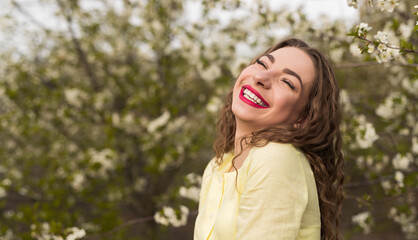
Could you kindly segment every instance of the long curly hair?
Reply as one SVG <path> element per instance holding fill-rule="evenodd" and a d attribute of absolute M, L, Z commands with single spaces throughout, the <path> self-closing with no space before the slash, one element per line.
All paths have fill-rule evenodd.
<path fill-rule="evenodd" d="M 341 151 L 342 141 L 340 129 L 341 118 L 341 110 L 339 98 L 339 87 L 334 72 L 328 59 L 320 50 L 311 47 L 299 39 L 291 38 L 277 43 L 258 57 L 284 47 L 295 47 L 302 50 L 309 55 L 313 62 L 316 70 L 313 85 L 306 104 L 300 114 L 300 118 L 304 121 L 297 127 L 293 126 L 283 127 L 272 127 L 252 133 L 241 139 L 241 150 L 244 142 L 248 146 L 264 146 L 269 142 L 290 143 L 303 151 L 309 162 L 314 174 L 318 193 L 321 219 L 321 239 L 341 239 L 339 231 L 339 215 L 342 207 L 344 174 L 343 173 L 344 159 Z M 220 165 L 223 161 L 222 154 L 234 151 L 236 123 L 232 109 L 232 90 L 226 95 L 226 102 L 221 111 L 220 118 L 217 124 L 217 137 L 214 143 L 214 148 L 216 155 L 216 163 Z M 234 157 L 232 164 L 237 171 Z M 255 63 L 254 59 L 251 64 Z"/>

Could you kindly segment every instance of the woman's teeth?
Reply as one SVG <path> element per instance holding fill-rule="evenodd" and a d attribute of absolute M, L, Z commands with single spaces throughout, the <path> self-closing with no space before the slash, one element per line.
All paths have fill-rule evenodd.
<path fill-rule="evenodd" d="M 264 102 L 253 93 L 249 90 L 248 89 L 244 89 L 243 96 L 254 103 L 264 107 L 268 107 Z"/>

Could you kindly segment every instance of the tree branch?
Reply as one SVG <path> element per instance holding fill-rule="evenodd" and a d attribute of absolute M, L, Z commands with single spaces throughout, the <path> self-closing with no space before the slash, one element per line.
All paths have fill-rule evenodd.
<path fill-rule="evenodd" d="M 21 6 L 17 1 L 13 0 L 11 0 L 12 5 L 22 14 L 26 17 L 33 23 L 37 26 L 44 30 L 46 32 L 50 31 L 41 23 L 34 17 Z"/>
<path fill-rule="evenodd" d="M 409 49 L 405 48 L 397 47 L 385 44 L 387 48 L 389 48 L 399 50 L 407 53 L 411 53 L 418 54 L 418 51 L 412 50 L 414 49 Z M 374 44 L 374 42 L 370 40 L 365 38 L 366 37 L 355 36 L 354 37 L 367 42 L 370 44 Z"/>
<path fill-rule="evenodd" d="M 88 62 L 87 55 L 84 51 L 81 46 L 81 44 L 75 35 L 74 28 L 73 30 L 72 23 L 73 23 L 71 14 L 65 14 L 65 7 L 61 0 L 57 0 L 58 4 L 66 19 L 68 25 L 68 29 L 70 33 L 71 39 L 75 48 L 80 62 L 83 67 L 83 68 L 87 75 L 93 88 L 96 92 L 99 88 L 99 86 L 97 78 L 93 70 L 92 69 L 91 64 Z"/>
<path fill-rule="evenodd" d="M 398 66 L 411 67 L 418 68 L 418 64 L 412 64 L 396 62 L 389 62 L 381 64 L 382 63 L 374 62 L 363 62 L 359 63 L 347 63 L 339 64 L 334 67 L 337 69 L 343 69 L 354 68 L 367 67 L 379 65 L 394 65 Z"/>

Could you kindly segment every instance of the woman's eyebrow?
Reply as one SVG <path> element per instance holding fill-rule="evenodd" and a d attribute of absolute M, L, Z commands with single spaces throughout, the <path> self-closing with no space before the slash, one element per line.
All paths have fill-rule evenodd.
<path fill-rule="evenodd" d="M 286 68 L 284 68 L 283 71 L 285 73 L 291 75 L 295 77 L 299 80 L 302 90 L 303 90 L 303 86 L 301 78 L 297 73 L 290 69 Z M 267 56 L 271 62 L 272 63 L 276 62 L 275 61 L 275 59 L 273 55 L 266 53 L 268 54 L 264 54 L 263 56 Z"/>
<path fill-rule="evenodd" d="M 264 54 L 264 56 L 267 56 L 271 62 L 272 63 L 276 62 L 275 61 L 275 60 L 274 56 L 273 56 L 269 54 Z"/>

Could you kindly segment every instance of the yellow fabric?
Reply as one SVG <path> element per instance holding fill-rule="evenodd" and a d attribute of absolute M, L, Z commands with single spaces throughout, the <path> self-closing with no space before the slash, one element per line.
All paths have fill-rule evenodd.
<path fill-rule="evenodd" d="M 298 239 L 320 239 L 320 215 L 318 199 L 314 177 L 309 164 L 304 154 L 290 144 L 270 143 L 263 147 L 253 147 L 238 172 L 237 191 L 235 187 L 236 171 L 226 172 L 231 168 L 233 154 L 224 154 L 224 163 L 220 166 L 216 166 L 214 158 L 208 164 L 203 175 L 199 206 L 199 213 L 195 223 L 194 240 L 228 240 L 237 239 L 241 240 Z"/>

